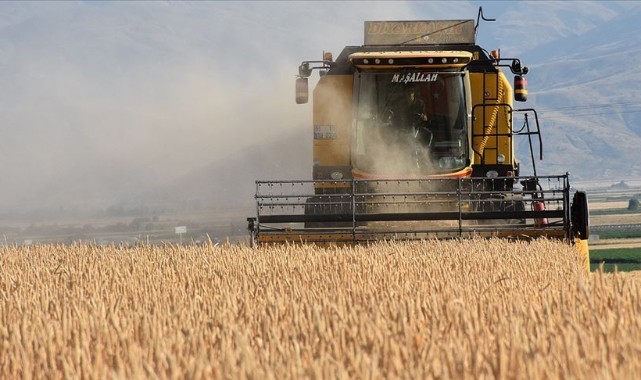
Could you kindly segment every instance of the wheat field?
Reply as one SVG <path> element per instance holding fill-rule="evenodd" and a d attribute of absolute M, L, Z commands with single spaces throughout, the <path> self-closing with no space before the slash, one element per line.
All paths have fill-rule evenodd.
<path fill-rule="evenodd" d="M 238 246 L 147 246 L 132 248 L 83 245 L 50 245 L 0 248 L 0 378 L 197 379 L 263 379 L 306 378 L 316 379 L 471 378 L 531 379 L 552 378 L 634 379 L 641 371 L 641 281 L 625 274 L 586 274 L 574 248 L 556 241 L 512 242 L 491 239 L 479 240 L 382 243 L 370 246 L 338 247 L 287 246 L 256 249 Z"/>

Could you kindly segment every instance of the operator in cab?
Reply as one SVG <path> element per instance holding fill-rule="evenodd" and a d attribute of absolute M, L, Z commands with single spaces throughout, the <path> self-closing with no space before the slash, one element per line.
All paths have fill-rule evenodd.
<path fill-rule="evenodd" d="M 395 124 L 401 134 L 418 141 L 422 146 L 427 147 L 431 145 L 433 134 L 428 127 L 429 118 L 425 111 L 425 105 L 421 97 L 420 90 L 414 86 L 408 88 L 402 103 L 397 107 L 396 114 L 396 120 Z"/>
<path fill-rule="evenodd" d="M 404 110 L 401 116 L 403 119 L 403 123 L 406 128 L 417 127 L 427 122 L 428 118 L 425 112 L 425 107 L 424 103 L 420 97 L 416 88 L 412 86 L 409 89 L 407 95 L 407 102 Z"/>

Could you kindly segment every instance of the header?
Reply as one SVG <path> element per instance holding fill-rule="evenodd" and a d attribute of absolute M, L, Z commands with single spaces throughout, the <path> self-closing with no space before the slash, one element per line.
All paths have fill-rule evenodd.
<path fill-rule="evenodd" d="M 365 21 L 364 45 L 397 45 L 401 44 L 410 45 L 468 44 L 475 44 L 475 35 L 474 20 L 437 20 L 433 21 Z"/>

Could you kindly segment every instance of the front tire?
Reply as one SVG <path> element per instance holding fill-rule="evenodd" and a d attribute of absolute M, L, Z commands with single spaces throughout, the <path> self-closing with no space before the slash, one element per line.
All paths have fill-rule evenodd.
<path fill-rule="evenodd" d="M 584 191 L 577 191 L 574 195 L 571 210 L 571 215 L 572 229 L 575 237 L 585 240 L 589 239 L 589 211 L 587 195 Z"/>

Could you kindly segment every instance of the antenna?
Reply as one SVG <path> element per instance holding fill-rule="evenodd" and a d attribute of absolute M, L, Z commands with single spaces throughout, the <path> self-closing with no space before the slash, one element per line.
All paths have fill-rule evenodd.
<path fill-rule="evenodd" d="M 477 32 L 481 18 L 484 21 L 488 21 L 492 22 L 497 20 L 496 19 L 486 18 L 485 17 L 483 13 L 482 7 L 480 5 L 477 17 L 477 20 L 475 28 L 475 37 L 476 39 Z"/>

